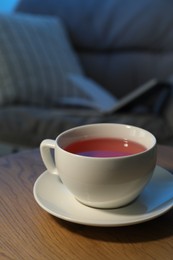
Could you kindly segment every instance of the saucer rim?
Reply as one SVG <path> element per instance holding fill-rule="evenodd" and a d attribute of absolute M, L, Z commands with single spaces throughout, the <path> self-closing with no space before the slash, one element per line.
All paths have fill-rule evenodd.
<path fill-rule="evenodd" d="M 62 213 L 58 213 L 58 211 L 54 211 L 49 208 L 46 206 L 44 204 L 41 200 L 37 194 L 37 188 L 44 176 L 51 173 L 49 173 L 47 169 L 37 178 L 34 184 L 33 188 L 33 192 L 34 198 L 37 203 L 43 210 L 56 217 L 63 220 L 74 223 L 84 225 L 91 226 L 112 227 L 127 226 L 139 224 L 156 218 L 162 215 L 170 210 L 173 206 L 173 198 L 163 204 L 166 204 L 160 208 L 147 213 L 141 214 L 140 217 L 135 218 L 126 222 L 117 221 L 113 221 L 109 223 L 106 221 L 100 221 L 99 219 L 96 221 L 91 221 L 89 218 L 87 221 L 87 218 L 82 220 L 72 216 L 70 217 L 64 214 L 64 216 Z M 158 165 L 156 165 L 155 174 L 158 174 L 157 171 L 162 170 L 173 177 L 173 175 L 166 169 Z M 101 212 L 112 211 L 117 210 L 118 212 L 118 209 L 97 209 L 98 210 Z M 86 209 L 87 207 L 89 211 L 96 210 L 95 208 L 93 208 L 86 206 L 82 204 Z M 64 194 L 68 192 L 69 192 L 69 196 L 73 196 L 65 187 L 64 190 Z M 81 203 L 74 199 L 76 204 L 77 201 L 79 208 L 81 205 Z M 134 201 L 138 201 L 139 197 Z M 131 205 L 132 205 L 136 202 L 132 202 Z M 129 205 L 125 206 L 123 207 L 128 207 Z M 142 193 L 145 192 L 144 190 Z"/>

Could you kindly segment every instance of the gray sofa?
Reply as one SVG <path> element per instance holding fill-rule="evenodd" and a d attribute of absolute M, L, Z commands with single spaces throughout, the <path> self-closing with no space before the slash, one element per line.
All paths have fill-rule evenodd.
<path fill-rule="evenodd" d="M 172 93 L 173 55 L 173 18 L 172 13 L 173 5 L 171 1 L 151 0 L 137 0 L 133 1 L 111 0 L 104 1 L 100 0 L 55 0 L 21 0 L 13 14 L 7 17 L 0 17 L 0 38 L 5 42 L 0 44 L 0 60 L 2 64 L 0 78 L 1 91 L 0 102 L 1 107 L 0 114 L 0 142 L 10 144 L 14 150 L 19 147 L 38 147 L 43 138 L 54 138 L 63 130 L 82 124 L 102 122 L 109 122 L 133 124 L 149 130 L 155 134 L 159 143 L 173 144 Z M 165 98 L 164 105 L 156 112 L 147 102 L 150 97 L 146 96 L 135 104 L 137 108 L 141 106 L 145 109 L 140 110 L 128 107 L 115 113 L 105 114 L 95 109 L 93 103 L 96 102 L 91 89 L 92 85 L 116 99 L 120 99 L 152 78 L 156 78 L 162 82 L 170 84 L 169 97 Z M 90 91 L 80 85 L 76 91 L 75 80 L 71 80 L 70 75 L 76 75 L 83 78 L 81 85 L 89 81 L 91 86 Z M 152 98 L 153 105 L 157 106 L 158 99 Z"/>

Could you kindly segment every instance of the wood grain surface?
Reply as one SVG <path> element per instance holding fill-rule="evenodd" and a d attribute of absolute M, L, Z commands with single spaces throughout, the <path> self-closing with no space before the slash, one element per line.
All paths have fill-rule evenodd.
<path fill-rule="evenodd" d="M 45 169 L 41 160 L 39 150 L 31 150 L 0 158 L 0 260 L 8 259 L 25 260 L 29 259 L 48 260 L 60 259 L 71 260 L 109 259 L 148 260 L 173 260 L 173 209 L 161 216 L 153 220 L 141 224 L 124 227 L 92 227 L 66 222 L 52 216 L 39 207 L 35 201 L 33 195 L 33 187 L 34 183 L 38 177 Z M 173 170 L 173 148 L 161 146 L 158 149 L 158 164 L 167 168 Z"/>

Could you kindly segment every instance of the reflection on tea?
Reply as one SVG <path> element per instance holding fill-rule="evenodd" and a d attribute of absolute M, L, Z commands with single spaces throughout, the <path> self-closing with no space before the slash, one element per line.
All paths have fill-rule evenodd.
<path fill-rule="evenodd" d="M 80 155 L 92 157 L 118 157 L 131 155 L 143 152 L 146 150 L 146 147 L 138 143 L 134 142 L 130 140 L 113 138 L 94 138 L 92 139 L 86 139 L 77 141 L 71 144 L 64 148 L 64 150 L 68 151 L 68 152 Z"/>

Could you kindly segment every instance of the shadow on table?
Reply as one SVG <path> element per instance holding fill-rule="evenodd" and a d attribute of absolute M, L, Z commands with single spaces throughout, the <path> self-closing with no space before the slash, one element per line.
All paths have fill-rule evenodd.
<path fill-rule="evenodd" d="M 152 241 L 162 239 L 168 237 L 173 236 L 173 209 L 161 216 L 153 220 L 143 223 L 130 226 L 114 227 L 96 227 L 81 225 L 64 221 L 53 217 L 55 221 L 66 229 L 67 229 L 71 232 L 76 233 L 81 236 L 86 237 L 90 239 L 104 241 L 108 242 L 125 243 L 132 243 Z"/>

